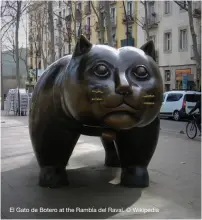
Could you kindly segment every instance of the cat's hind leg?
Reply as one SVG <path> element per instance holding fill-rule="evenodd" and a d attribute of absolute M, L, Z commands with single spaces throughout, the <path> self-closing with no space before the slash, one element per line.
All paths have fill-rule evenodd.
<path fill-rule="evenodd" d="M 149 186 L 149 176 L 147 168 L 156 148 L 157 143 L 158 141 L 160 125 L 160 119 L 156 118 L 152 123 L 144 127 L 140 128 L 135 128 L 129 131 L 124 131 L 117 135 L 116 144 L 118 151 L 122 170 L 121 179 L 121 185 L 128 187 L 141 188 Z"/>
<path fill-rule="evenodd" d="M 68 180 L 66 170 L 66 166 L 76 144 L 80 135 L 81 134 L 74 131 L 66 130 L 61 128 L 57 125 L 52 124 L 44 127 L 43 129 L 43 125 L 35 127 L 31 126 L 30 130 L 30 134 L 35 154 L 39 164 L 40 168 L 39 181 L 39 185 L 43 187 L 47 187 L 54 188 L 61 187 L 68 184 Z"/>
<path fill-rule="evenodd" d="M 105 165 L 109 167 L 120 167 L 120 160 L 119 160 L 117 151 L 115 145 L 114 141 L 109 140 L 111 141 L 105 139 L 101 137 L 101 141 L 103 146 L 105 150 Z"/>

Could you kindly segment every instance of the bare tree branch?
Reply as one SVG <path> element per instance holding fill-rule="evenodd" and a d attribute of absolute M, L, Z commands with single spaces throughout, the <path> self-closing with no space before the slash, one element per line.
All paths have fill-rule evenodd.
<path fill-rule="evenodd" d="M 181 2 L 177 1 L 174 1 L 179 7 L 187 11 L 188 13 L 188 6 L 187 3 L 185 7 Z M 184 2 L 184 1 L 183 0 L 183 2 Z"/>

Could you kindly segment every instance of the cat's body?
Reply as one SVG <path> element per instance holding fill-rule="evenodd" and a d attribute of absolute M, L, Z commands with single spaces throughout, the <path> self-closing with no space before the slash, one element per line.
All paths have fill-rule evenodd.
<path fill-rule="evenodd" d="M 80 135 L 100 136 L 101 140 L 106 152 L 105 164 L 109 166 L 122 166 L 122 174 L 121 183 L 126 186 L 139 187 L 143 187 L 148 186 L 149 182 L 147 167 L 155 150 L 157 144 L 159 133 L 159 122 L 158 113 L 161 105 L 163 89 L 161 77 L 157 66 L 151 56 L 154 50 L 152 42 L 145 44 L 142 50 L 131 47 L 125 47 L 117 50 L 108 46 L 100 45 L 91 45 L 82 35 L 76 46 L 75 53 L 71 56 L 66 56 L 55 62 L 47 69 L 39 80 L 34 90 L 30 112 L 29 125 L 30 135 L 35 153 L 41 169 L 39 185 L 53 188 L 68 184 L 67 176 L 65 168 Z"/>

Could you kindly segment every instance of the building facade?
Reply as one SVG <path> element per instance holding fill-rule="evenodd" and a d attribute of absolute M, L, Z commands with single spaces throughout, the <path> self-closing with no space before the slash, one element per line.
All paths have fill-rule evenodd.
<path fill-rule="evenodd" d="M 72 54 L 78 36 L 82 33 L 94 44 L 102 43 L 107 44 L 106 18 L 104 15 L 104 2 L 100 1 L 55 1 L 53 3 L 54 29 L 55 61 L 66 54 Z M 32 7 L 29 14 L 29 43 L 30 47 L 29 62 L 30 69 L 35 70 L 39 73 L 50 64 L 50 55 L 51 50 L 50 45 L 50 34 L 48 28 L 48 22 L 47 3 L 38 1 L 33 3 Z M 138 11 L 138 1 L 127 1 L 125 3 L 125 9 L 122 1 L 110 1 L 110 11 L 112 34 L 112 42 L 114 47 L 117 48 L 124 46 L 127 44 L 131 46 L 137 46 L 138 42 L 138 34 L 141 36 L 138 31 L 142 33 L 144 31 L 138 27 L 135 16 Z M 103 25 L 103 30 L 100 25 L 101 21 Z M 126 11 L 127 17 L 127 21 L 125 15 L 124 11 Z M 128 33 L 128 42 L 126 36 Z M 128 21 L 128 30 L 127 27 L 127 23 Z"/>
<path fill-rule="evenodd" d="M 156 49 L 156 53 L 159 67 L 164 81 L 165 90 L 178 89 L 189 89 L 200 88 L 200 77 L 198 72 L 197 74 L 196 62 L 194 58 L 192 38 L 190 31 L 188 12 L 180 7 L 173 1 L 150 1 L 148 4 L 148 22 L 149 32 L 150 38 L 154 41 Z M 193 1 L 193 16 L 194 26 L 197 37 L 197 45 L 199 53 L 201 54 L 201 15 L 200 17 L 201 9 L 201 2 L 197 1 Z M 144 8 L 140 3 L 139 7 L 140 14 L 144 14 Z M 146 43 L 146 36 L 145 32 L 143 33 L 144 37 L 142 38 Z"/>
<path fill-rule="evenodd" d="M 7 95 L 9 89 L 13 89 L 17 88 L 16 71 L 16 62 L 14 56 L 15 58 L 13 51 L 6 50 L 8 51 L 3 51 L 1 55 L 1 72 L 2 82 L 1 86 L 4 88 L 0 88 L 3 90 L 1 90 L 3 94 Z M 20 57 L 19 60 L 19 64 L 20 82 L 20 86 L 21 88 L 25 88 L 25 83 L 27 79 L 27 76 L 28 72 L 26 60 L 27 56 L 27 50 L 26 48 L 22 48 L 20 49 L 19 50 Z"/>

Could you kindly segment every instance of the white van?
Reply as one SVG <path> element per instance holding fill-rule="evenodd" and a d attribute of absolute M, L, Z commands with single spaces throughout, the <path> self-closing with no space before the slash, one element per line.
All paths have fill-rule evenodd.
<path fill-rule="evenodd" d="M 187 115 L 195 105 L 197 101 L 201 99 L 201 92 L 196 91 L 180 90 L 173 90 L 171 91 L 165 92 L 163 96 L 163 102 L 160 111 L 160 116 L 167 117 L 171 117 L 175 120 L 177 121 L 181 119 L 186 117 Z"/>

